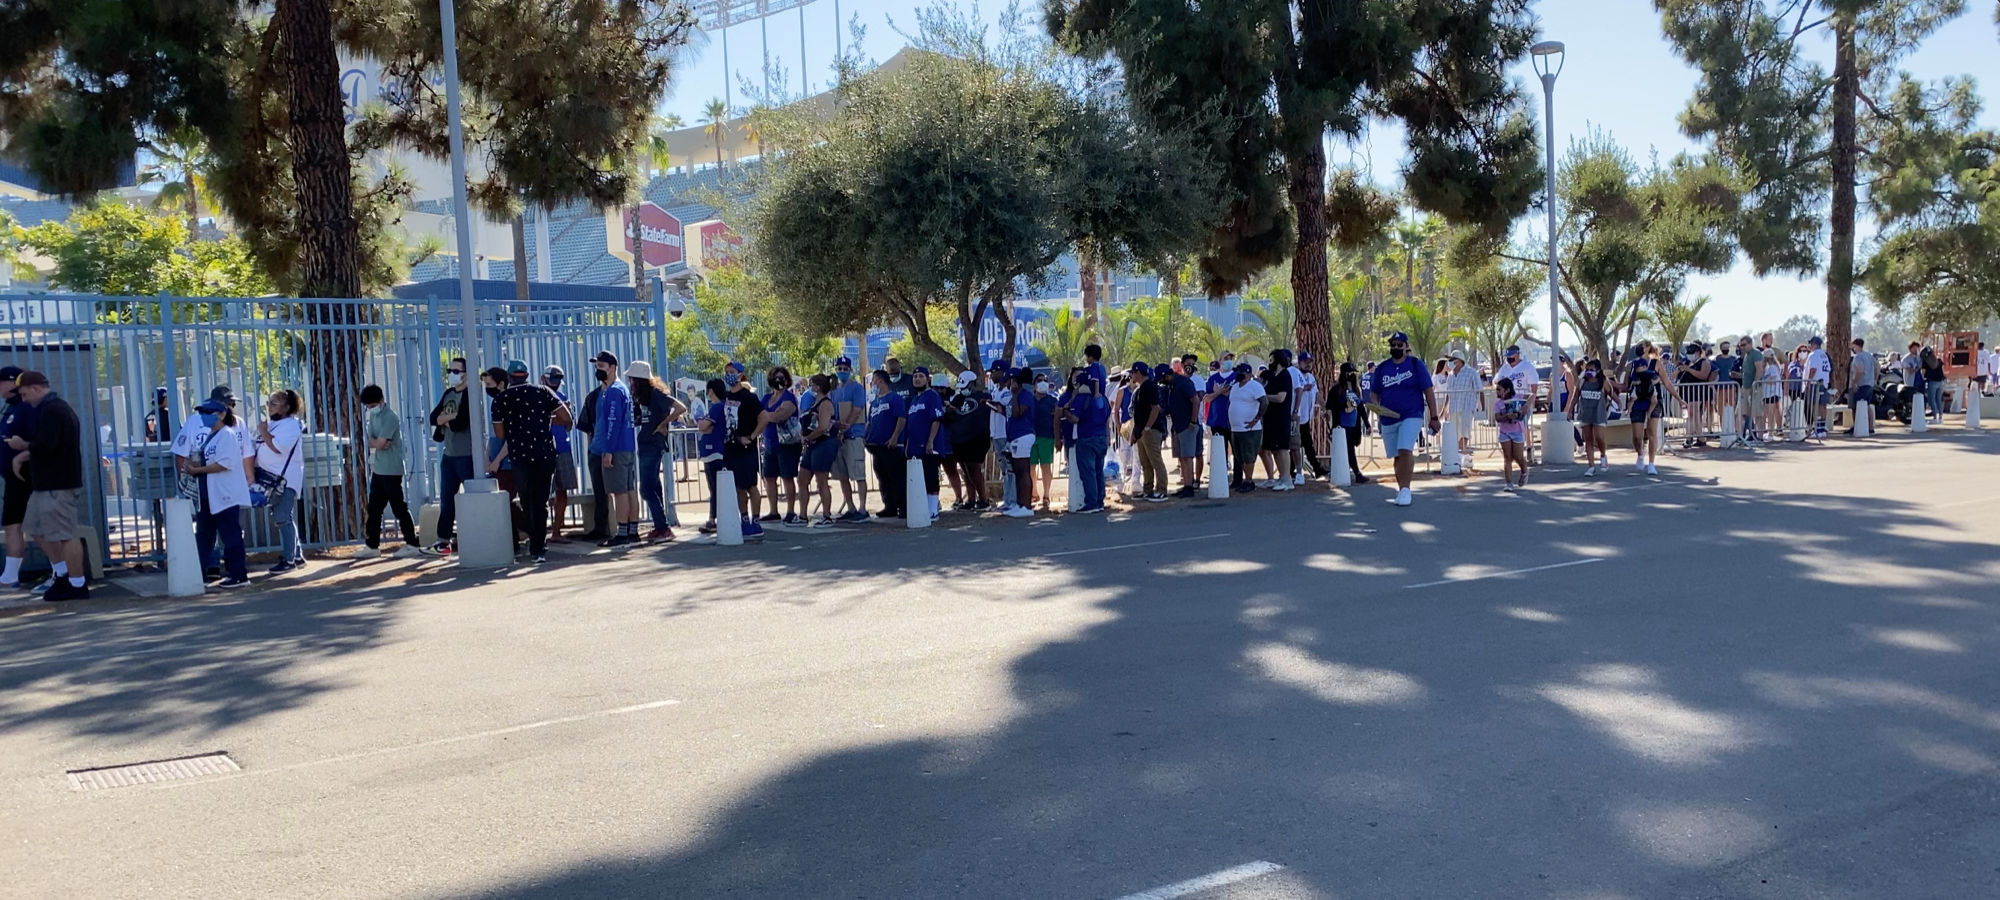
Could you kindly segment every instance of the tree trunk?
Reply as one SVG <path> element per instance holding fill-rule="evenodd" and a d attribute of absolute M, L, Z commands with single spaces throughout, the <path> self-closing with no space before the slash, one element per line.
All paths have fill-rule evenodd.
<path fill-rule="evenodd" d="M 1297 217 L 1297 239 L 1292 259 L 1291 282 L 1294 301 L 1297 353 L 1310 353 L 1314 359 L 1304 366 L 1321 386 L 1335 384 L 1337 371 L 1330 315 L 1327 247 L 1329 234 L 1325 221 L 1325 145 L 1316 137 L 1289 158 L 1291 177 L 1289 192 Z M 1309 410 L 1316 448 L 1328 448 L 1328 452 L 1344 452 L 1344 448 L 1329 448 L 1326 422 Z"/>
<path fill-rule="evenodd" d="M 1163 275 L 1161 288 L 1164 295 L 1175 300 L 1180 299 L 1182 292 L 1181 268 L 1179 258 L 1171 258 L 1167 271 Z"/>
<path fill-rule="evenodd" d="M 866 330 L 853 335 L 857 344 L 857 354 L 855 360 L 856 364 L 855 369 L 859 376 L 864 378 L 873 371 L 869 356 Z"/>
<path fill-rule="evenodd" d="M 640 215 L 641 207 L 636 205 L 630 210 L 631 222 L 629 229 L 630 247 L 632 255 L 632 276 L 634 283 L 634 301 L 644 305 L 648 300 L 642 249 Z"/>
<path fill-rule="evenodd" d="M 1080 248 L 1078 252 L 1080 288 L 1083 318 L 1087 330 L 1096 329 L 1098 322 L 1100 299 L 1097 292 L 1097 271 L 1089 256 L 1088 251 Z"/>
<path fill-rule="evenodd" d="M 1855 23 L 1845 16 L 1835 18 L 1836 61 L 1834 73 L 1832 155 L 1833 190 L 1830 213 L 1830 249 L 1827 285 L 1826 348 L 1833 366 L 1832 383 L 1836 391 L 1846 389 L 1851 348 L 1852 287 L 1854 278 L 1854 247 L 1856 212 L 1856 177 L 1857 163 L 1856 112 L 1858 81 Z"/>
<path fill-rule="evenodd" d="M 365 333 L 360 329 L 362 306 L 352 300 L 361 294 L 361 248 L 353 207 L 351 160 L 345 140 L 345 115 L 329 0 L 277 0 L 271 27 L 278 29 L 285 84 L 292 174 L 298 220 L 300 289 L 302 298 L 348 301 L 304 304 L 309 325 L 342 327 L 312 329 L 307 336 L 308 394 L 313 426 L 321 432 L 350 437 L 361 434 L 355 378 L 363 369 Z M 305 531 L 336 534 L 352 532 L 342 524 L 361 515 L 363 498 L 356 486 L 365 484 L 365 456 L 358 443 L 346 466 L 349 476 L 324 503 L 309 503 Z M 317 507 L 323 519 L 315 523 L 310 512 Z"/>
<path fill-rule="evenodd" d="M 524 218 L 518 214 L 513 217 L 511 225 L 514 258 L 515 294 L 518 301 L 527 302 L 530 298 Z"/>

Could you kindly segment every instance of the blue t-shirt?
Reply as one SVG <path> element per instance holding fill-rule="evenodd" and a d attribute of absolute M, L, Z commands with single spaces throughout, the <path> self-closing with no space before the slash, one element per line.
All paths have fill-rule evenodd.
<path fill-rule="evenodd" d="M 556 452 L 561 455 L 569 455 L 572 451 L 572 446 L 570 440 L 570 428 L 566 426 L 551 424 L 551 432 Z M 567 406 L 569 400 L 562 391 L 554 391 L 555 395 L 560 402 Z"/>
<path fill-rule="evenodd" d="M 788 402 L 794 406 L 792 414 L 795 418 L 801 409 L 796 396 L 790 390 L 772 391 L 763 399 L 763 412 L 774 413 Z M 763 427 L 762 441 L 767 450 L 775 450 L 779 445 L 778 434 L 779 422 L 770 422 Z"/>
<path fill-rule="evenodd" d="M 1433 384 L 1429 368 L 1415 356 L 1406 355 L 1400 363 L 1390 358 L 1378 364 L 1373 374 L 1373 379 L 1378 403 L 1396 414 L 1396 421 L 1423 415 L 1425 408 L 1425 393 Z"/>
<path fill-rule="evenodd" d="M 1184 375 L 1176 374 L 1170 377 L 1167 386 L 1167 413 L 1174 432 L 1183 431 L 1192 421 L 1197 412 L 1197 391 L 1192 379 Z"/>
<path fill-rule="evenodd" d="M 1078 394 L 1071 397 L 1068 402 L 1067 407 L 1070 414 L 1078 419 L 1075 432 L 1077 440 L 1108 437 L 1109 403 L 1102 395 L 1094 394 Z"/>
<path fill-rule="evenodd" d="M 629 389 L 622 381 L 614 380 L 605 386 L 596 408 L 596 423 L 591 435 L 589 452 L 594 455 L 636 452 L 636 435 Z"/>
<path fill-rule="evenodd" d="M 1107 385 L 1107 373 L 1105 367 L 1099 362 L 1092 362 L 1086 366 L 1085 375 L 1091 381 L 1095 396 L 1108 396 Z"/>
<path fill-rule="evenodd" d="M 1346 394 L 1346 402 L 1344 411 L 1340 415 L 1339 426 L 1346 429 L 1355 429 L 1358 425 L 1360 406 L 1360 399 L 1351 391 L 1344 387 L 1336 386 L 1335 390 L 1339 390 Z"/>
<path fill-rule="evenodd" d="M 1034 434 L 1039 439 L 1052 439 L 1056 437 L 1055 412 L 1060 402 L 1053 394 L 1037 394 L 1034 399 L 1035 408 L 1034 417 Z"/>
<path fill-rule="evenodd" d="M 699 435 L 697 443 L 698 453 L 703 462 L 722 459 L 724 443 L 730 430 L 728 421 L 726 401 L 711 401 L 702 417 L 712 424 L 707 433 Z"/>
<path fill-rule="evenodd" d="M 843 405 L 866 412 L 869 404 L 866 389 L 858 379 L 850 378 L 841 384 L 831 393 L 830 397 L 836 405 L 836 416 L 843 415 L 844 411 L 839 408 Z M 867 424 L 865 417 L 848 427 L 846 436 L 850 438 L 859 438 L 864 437 Z"/>
<path fill-rule="evenodd" d="M 1204 390 L 1208 396 L 1207 410 L 1203 423 L 1212 428 L 1228 429 L 1228 401 L 1218 394 L 1221 387 L 1232 380 L 1227 374 L 1216 372 L 1209 374 Z"/>
<path fill-rule="evenodd" d="M 1008 405 L 1008 415 L 1005 428 L 1006 439 L 1010 441 L 1035 435 L 1035 399 L 1031 391 L 1016 388 L 1015 397 Z"/>
<path fill-rule="evenodd" d="M 907 405 L 902 395 L 891 392 L 876 398 L 867 405 L 865 443 L 870 446 L 886 446 L 894 434 L 898 420 L 905 418 L 907 411 Z"/>
<path fill-rule="evenodd" d="M 902 441 L 904 453 L 908 456 L 940 455 L 939 445 L 950 446 L 944 429 L 940 426 L 938 439 L 927 448 L 924 442 L 930 437 L 931 425 L 942 417 L 944 410 L 942 398 L 933 389 L 913 391 L 906 405 L 907 424 Z"/>

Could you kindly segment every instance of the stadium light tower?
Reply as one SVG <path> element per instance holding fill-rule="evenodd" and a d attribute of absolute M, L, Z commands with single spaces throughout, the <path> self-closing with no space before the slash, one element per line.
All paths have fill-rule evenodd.
<path fill-rule="evenodd" d="M 693 0 L 688 4 L 698 26 L 704 30 L 722 32 L 725 69 L 729 69 L 727 31 L 731 26 L 756 21 L 762 28 L 768 18 L 775 14 L 795 9 L 799 10 L 801 29 L 801 64 L 802 96 L 811 94 L 807 73 L 804 8 L 817 0 Z M 765 87 L 769 93 L 769 58 L 768 31 L 763 34 L 763 50 Z M 839 0 L 834 0 L 836 53 L 845 52 L 841 45 Z M 725 104 L 733 107 L 731 95 L 733 74 L 732 70 L 725 73 Z"/>

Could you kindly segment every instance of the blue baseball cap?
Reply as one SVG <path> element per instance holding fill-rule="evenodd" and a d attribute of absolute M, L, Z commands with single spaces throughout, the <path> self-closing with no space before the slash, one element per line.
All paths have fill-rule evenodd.
<path fill-rule="evenodd" d="M 1135 363 L 1130 367 L 1129 372 L 1147 377 L 1151 377 L 1152 369 L 1144 362 Z"/>
<path fill-rule="evenodd" d="M 740 362 L 731 361 L 725 365 L 725 371 L 734 372 L 740 374 L 747 372 L 745 368 Z"/>
<path fill-rule="evenodd" d="M 1517 345 L 1511 345 L 1504 350 L 1506 356 L 1517 356 L 1521 354 L 1521 348 Z"/>
<path fill-rule="evenodd" d="M 210 413 L 221 413 L 227 410 L 226 404 L 216 399 L 211 398 L 203 401 L 196 407 L 197 412 Z"/>
<path fill-rule="evenodd" d="M 837 368 L 845 366 L 851 369 L 853 364 L 851 358 L 844 356 L 840 356 L 834 361 L 833 365 Z"/>
<path fill-rule="evenodd" d="M 913 370 L 912 374 L 922 374 L 928 377 L 932 374 L 931 373 L 927 366 L 918 366 Z"/>
<path fill-rule="evenodd" d="M 1401 342 L 1407 344 L 1409 339 L 1406 333 L 1399 331 L 1391 333 L 1386 340 L 1392 342 Z"/>

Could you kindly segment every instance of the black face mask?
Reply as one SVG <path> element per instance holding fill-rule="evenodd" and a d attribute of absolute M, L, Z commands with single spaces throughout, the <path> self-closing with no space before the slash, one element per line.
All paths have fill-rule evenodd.
<path fill-rule="evenodd" d="M 599 382 L 609 382 L 612 376 L 608 370 L 598 369 L 595 372 L 596 377 Z"/>
<path fill-rule="evenodd" d="M 1397 347 L 1391 346 L 1390 353 L 1392 359 L 1400 360 L 1407 355 L 1407 347 Z"/>
<path fill-rule="evenodd" d="M 501 389 L 492 387 L 488 387 L 485 389 L 487 396 L 496 398 L 500 395 Z"/>

